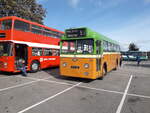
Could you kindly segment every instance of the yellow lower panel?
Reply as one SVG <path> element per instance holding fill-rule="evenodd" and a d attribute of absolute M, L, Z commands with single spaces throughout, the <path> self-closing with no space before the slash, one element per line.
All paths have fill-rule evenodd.
<path fill-rule="evenodd" d="M 100 69 L 98 72 L 96 68 L 97 68 L 96 63 L 96 58 L 81 58 L 62 57 L 60 59 L 60 75 L 65 76 L 75 77 L 91 79 L 95 79 L 99 77 L 102 77 L 103 76 L 102 72 L 104 63 L 106 63 L 107 67 L 107 72 L 108 72 L 117 67 L 117 61 L 119 65 L 120 57 L 120 55 L 118 54 L 105 54 L 107 55 L 102 55 L 104 56 L 100 59 L 101 61 L 100 65 Z M 84 65 L 85 64 L 89 64 L 89 68 L 85 68 Z"/>
<path fill-rule="evenodd" d="M 88 58 L 62 58 L 64 57 L 60 58 L 60 75 L 65 76 L 75 77 L 84 78 L 92 79 L 96 79 L 98 75 L 97 74 L 99 73 L 96 73 L 96 59 Z M 84 67 L 85 64 L 89 64 L 89 67 L 87 68 Z"/>

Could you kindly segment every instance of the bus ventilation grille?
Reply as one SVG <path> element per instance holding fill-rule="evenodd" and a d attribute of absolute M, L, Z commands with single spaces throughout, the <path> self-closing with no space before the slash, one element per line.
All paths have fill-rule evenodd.
<path fill-rule="evenodd" d="M 81 67 L 77 66 L 71 66 L 72 69 L 79 69 Z"/>

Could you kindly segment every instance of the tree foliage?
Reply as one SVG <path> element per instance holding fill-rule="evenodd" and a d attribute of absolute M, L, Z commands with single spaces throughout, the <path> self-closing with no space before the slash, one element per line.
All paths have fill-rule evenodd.
<path fill-rule="evenodd" d="M 136 44 L 132 43 L 130 43 L 129 46 L 129 51 L 139 51 L 139 49 Z"/>
<path fill-rule="evenodd" d="M 46 15 L 46 11 L 42 6 L 41 4 L 38 4 L 36 0 L 0 0 L 0 17 L 9 16 L 15 16 L 23 18 L 29 20 L 42 24 L 43 24 L 43 19 L 44 19 Z"/>

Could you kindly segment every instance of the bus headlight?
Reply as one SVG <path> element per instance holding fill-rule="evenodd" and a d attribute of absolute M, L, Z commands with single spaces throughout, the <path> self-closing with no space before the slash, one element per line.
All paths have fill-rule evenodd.
<path fill-rule="evenodd" d="M 4 62 L 3 66 L 4 64 L 4 68 L 7 68 L 8 63 Z"/>
<path fill-rule="evenodd" d="M 63 64 L 63 67 L 66 67 L 67 65 L 67 63 L 65 61 Z"/>
<path fill-rule="evenodd" d="M 84 63 L 84 68 L 87 68 L 85 69 L 89 68 L 89 64 L 87 62 L 85 65 Z"/>

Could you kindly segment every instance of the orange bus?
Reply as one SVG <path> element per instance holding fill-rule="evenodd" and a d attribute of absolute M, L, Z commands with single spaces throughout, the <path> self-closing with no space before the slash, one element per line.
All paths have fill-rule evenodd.
<path fill-rule="evenodd" d="M 52 28 L 47 27 L 43 25 L 23 19 L 18 17 L 12 16 L 8 17 L 6 17 L 0 18 L 0 71 L 13 72 L 19 72 L 17 63 L 19 59 L 24 59 L 27 70 L 32 72 L 36 72 L 40 69 L 57 66 L 59 66 L 59 51 L 60 47 L 59 46 L 60 38 L 63 34 L 63 32 Z"/>
<path fill-rule="evenodd" d="M 120 61 L 120 48 L 119 43 L 98 33 L 93 31 L 88 28 L 76 28 L 72 29 L 68 29 L 65 31 L 65 35 L 61 38 L 60 47 L 61 54 L 60 55 L 60 75 L 63 76 L 74 77 L 91 79 L 102 78 L 108 72 L 109 72 L 114 69 L 117 69 L 118 65 Z"/>

